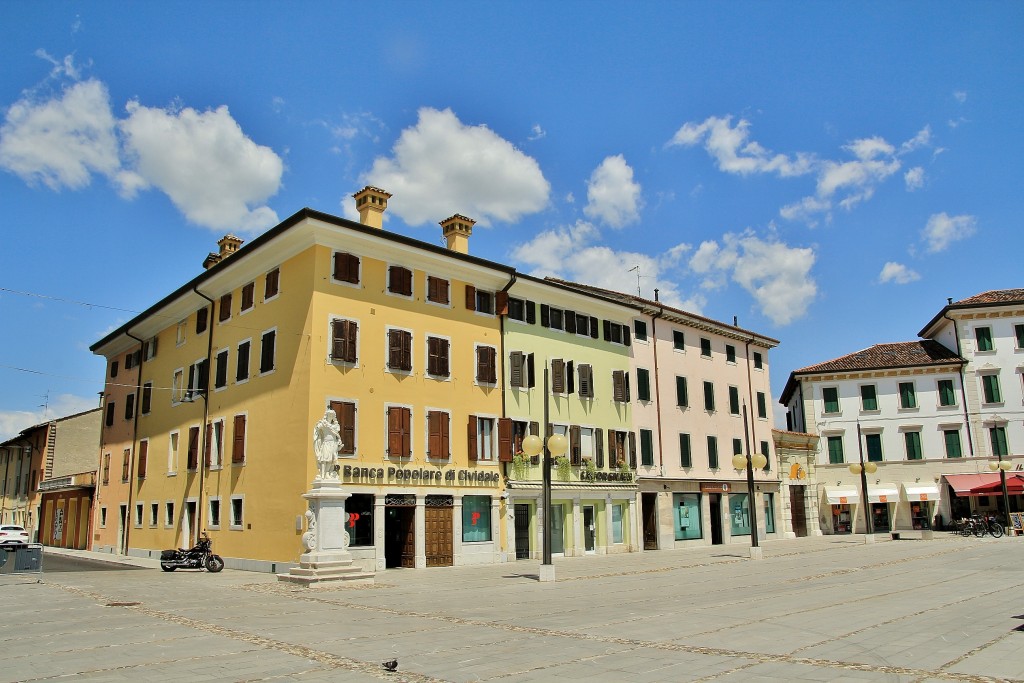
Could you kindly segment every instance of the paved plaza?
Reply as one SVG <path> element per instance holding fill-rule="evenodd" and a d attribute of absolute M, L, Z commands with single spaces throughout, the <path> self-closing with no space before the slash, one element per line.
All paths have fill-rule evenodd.
<path fill-rule="evenodd" d="M 883 540 L 865 545 L 861 535 L 766 542 L 763 561 L 751 561 L 743 545 L 556 560 L 557 582 L 540 584 L 536 560 L 486 566 L 381 572 L 374 587 L 308 589 L 277 583 L 272 576 L 238 571 L 162 573 L 152 561 L 131 561 L 148 569 L 0 576 L 4 615 L 0 630 L 0 681 L 47 681 L 69 677 L 97 681 L 639 681 L 969 681 L 1024 680 L 1024 539 L 973 539 L 937 533 L 934 540 Z M 385 672 L 380 662 L 397 658 L 398 672 Z"/>

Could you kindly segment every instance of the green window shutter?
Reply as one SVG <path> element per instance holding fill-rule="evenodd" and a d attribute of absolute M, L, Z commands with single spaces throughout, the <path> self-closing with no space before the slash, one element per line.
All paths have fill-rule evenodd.
<path fill-rule="evenodd" d="M 867 434 L 865 437 L 865 443 L 869 461 L 876 462 L 881 462 L 883 458 L 881 440 L 881 436 L 878 434 Z"/>
<path fill-rule="evenodd" d="M 958 458 L 962 457 L 961 443 L 959 430 L 945 430 L 944 435 L 946 454 L 946 458 Z"/>
<path fill-rule="evenodd" d="M 680 433 L 679 436 L 680 458 L 680 466 L 683 468 L 688 468 L 692 467 L 692 457 L 691 450 L 690 435 L 686 433 Z"/>
<path fill-rule="evenodd" d="M 842 464 L 844 461 L 842 437 L 836 436 L 830 436 L 827 441 L 829 456 L 829 464 Z"/>
<path fill-rule="evenodd" d="M 704 381 L 704 396 L 705 410 L 710 411 L 715 411 L 714 392 L 713 383 L 709 381 Z"/>
<path fill-rule="evenodd" d="M 653 435 L 652 430 L 640 429 L 641 463 L 645 466 L 654 466 L 653 451 Z"/>
<path fill-rule="evenodd" d="M 730 413 L 737 416 L 740 412 L 739 397 L 738 388 L 731 386 L 728 388 L 729 394 L 729 401 Z"/>
<path fill-rule="evenodd" d="M 984 399 L 985 403 L 997 403 L 1002 402 L 1001 392 L 999 386 L 998 375 L 993 374 L 982 376 Z"/>
<path fill-rule="evenodd" d="M 952 406 L 956 404 L 954 389 L 952 380 L 946 379 L 938 381 L 939 403 L 942 406 Z"/>
<path fill-rule="evenodd" d="M 650 392 L 650 374 L 648 370 L 640 368 L 637 371 L 637 398 L 641 401 L 650 401 L 651 397 Z"/>
<path fill-rule="evenodd" d="M 860 387 L 862 403 L 862 410 L 867 411 L 873 411 L 878 410 L 876 390 L 875 385 L 864 385 Z"/>
<path fill-rule="evenodd" d="M 991 328 L 987 327 L 981 327 L 975 329 L 975 334 L 977 345 L 977 351 L 993 351 L 993 345 L 991 333 Z"/>
<path fill-rule="evenodd" d="M 757 392 L 756 396 L 758 417 L 761 418 L 767 418 L 766 396 L 764 392 Z"/>
<path fill-rule="evenodd" d="M 1016 338 L 1016 349 L 1024 349 L 1024 324 L 1018 324 L 1014 326 Z"/>
<path fill-rule="evenodd" d="M 915 391 L 913 382 L 904 382 L 898 384 L 900 399 L 900 408 L 917 408 Z"/>
<path fill-rule="evenodd" d="M 990 430 L 990 438 L 993 456 L 1003 456 L 1008 455 L 1006 436 L 1004 427 L 992 427 Z"/>
<path fill-rule="evenodd" d="M 839 411 L 838 389 L 834 387 L 827 387 L 822 389 L 822 394 L 824 405 L 824 413 L 838 413 Z"/>
<path fill-rule="evenodd" d="M 718 460 L 717 437 L 713 436 L 707 436 L 708 456 L 709 469 L 718 469 L 719 465 Z"/>
<path fill-rule="evenodd" d="M 687 381 L 685 377 L 677 376 L 676 381 L 677 405 L 681 407 L 685 407 L 688 406 L 688 402 Z"/>
<path fill-rule="evenodd" d="M 920 433 L 918 432 L 904 432 L 907 460 L 922 460 L 922 455 Z"/>
<path fill-rule="evenodd" d="M 761 454 L 765 456 L 766 463 L 763 469 L 766 473 L 771 470 L 771 457 L 769 445 L 769 441 L 761 441 L 760 444 Z"/>

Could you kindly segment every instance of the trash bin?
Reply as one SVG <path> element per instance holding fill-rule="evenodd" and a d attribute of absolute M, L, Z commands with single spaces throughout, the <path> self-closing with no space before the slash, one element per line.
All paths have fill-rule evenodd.
<path fill-rule="evenodd" d="M 891 535 L 892 540 L 896 541 L 900 540 L 900 533 L 898 532 L 892 532 Z"/>

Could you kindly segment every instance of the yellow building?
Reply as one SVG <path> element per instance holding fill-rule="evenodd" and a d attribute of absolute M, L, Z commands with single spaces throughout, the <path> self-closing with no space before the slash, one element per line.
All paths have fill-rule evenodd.
<path fill-rule="evenodd" d="M 207 270 L 91 347 L 110 363 L 144 344 L 138 368 L 139 412 L 132 445 L 129 554 L 156 556 L 162 548 L 189 544 L 205 529 L 229 567 L 281 571 L 298 561 L 303 530 L 304 494 L 317 472 L 310 441 L 314 425 L 330 406 L 343 426 L 339 475 L 351 494 L 347 505 L 351 555 L 366 570 L 502 561 L 504 545 L 499 454 L 511 454 L 511 445 L 503 438 L 501 317 L 514 269 L 466 254 L 473 221 L 457 214 L 442 223 L 448 249 L 384 231 L 381 220 L 390 194 L 369 186 L 356 195 L 360 224 L 306 209 L 246 245 L 229 235 L 206 261 Z M 110 501 L 114 495 L 100 480 L 100 499 Z M 114 549 L 109 539 L 96 549 Z"/>

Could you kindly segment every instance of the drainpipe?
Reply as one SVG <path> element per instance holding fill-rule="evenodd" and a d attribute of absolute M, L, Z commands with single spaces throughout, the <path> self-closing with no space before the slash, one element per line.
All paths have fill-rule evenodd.
<path fill-rule="evenodd" d="M 196 513 L 196 528 L 194 532 L 194 538 L 189 541 L 194 544 L 198 542 L 202 526 L 203 510 L 203 498 L 206 470 L 205 461 L 207 449 L 209 410 L 208 396 L 209 392 L 210 376 L 213 372 L 212 361 L 213 337 L 215 322 L 215 304 L 213 300 L 198 290 L 198 286 L 194 285 L 192 289 L 198 295 L 210 303 L 210 309 L 208 330 L 207 369 L 207 374 L 205 386 L 200 387 L 200 394 L 204 401 L 203 421 L 201 429 L 201 444 L 200 451 L 197 455 L 197 467 L 199 478 L 199 488 Z"/>
<path fill-rule="evenodd" d="M 658 368 L 657 337 L 656 328 L 656 320 L 664 315 L 664 308 L 660 307 L 656 315 L 652 315 L 652 328 L 651 333 L 654 362 L 655 401 L 658 439 L 658 455 L 659 473 L 664 476 L 663 453 L 663 440 L 661 417 L 660 386 L 660 374 Z M 659 301 L 659 291 L 656 287 L 654 291 L 655 295 L 655 302 Z"/>
<path fill-rule="evenodd" d="M 973 432 L 973 427 L 970 421 L 967 406 L 964 372 L 965 364 L 960 364 L 959 377 L 961 385 L 961 391 L 964 417 L 967 428 L 967 434 L 970 457 L 974 457 Z M 960 340 L 957 322 L 955 319 L 949 317 L 948 313 L 943 313 L 943 317 L 953 323 L 957 355 L 963 358 Z M 952 303 L 952 299 L 948 299 L 950 305 Z"/>
<path fill-rule="evenodd" d="M 507 417 L 506 412 L 506 405 L 504 385 L 504 359 L 505 339 L 504 335 L 505 319 L 506 315 L 499 315 L 499 349 L 500 371 L 499 384 L 502 388 L 501 395 L 501 414 L 503 418 Z M 510 280 L 500 291 L 507 294 L 510 289 L 517 281 L 517 274 L 513 270 Z"/>
<path fill-rule="evenodd" d="M 136 480 L 135 476 L 136 458 L 138 439 L 138 423 L 142 402 L 142 367 L 145 355 L 144 350 L 145 342 L 126 331 L 126 336 L 140 343 L 139 354 L 139 362 L 137 366 L 137 376 L 136 393 L 132 432 L 132 446 L 129 465 L 128 518 L 124 527 L 122 542 L 124 555 L 128 555 L 132 514 L 133 493 Z"/>

